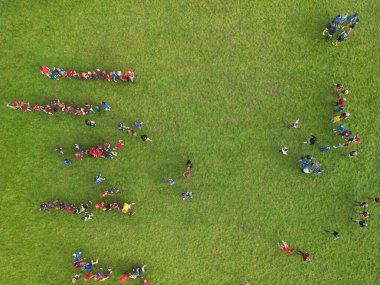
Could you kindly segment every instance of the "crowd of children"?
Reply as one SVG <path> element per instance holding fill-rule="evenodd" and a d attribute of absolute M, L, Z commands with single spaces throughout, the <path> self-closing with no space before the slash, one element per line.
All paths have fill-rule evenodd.
<path fill-rule="evenodd" d="M 72 283 L 76 283 L 83 274 L 84 276 L 85 281 L 92 281 L 90 280 L 99 281 L 105 281 L 110 278 L 110 277 L 112 273 L 112 269 L 107 269 L 105 272 L 102 267 L 97 270 L 94 269 L 94 266 L 99 264 L 99 260 L 98 259 L 94 260 L 91 260 L 87 261 L 85 257 L 81 257 L 82 253 L 81 251 L 78 251 L 73 253 L 73 267 L 77 272 L 72 279 Z"/>
<path fill-rule="evenodd" d="M 310 154 L 302 157 L 301 156 L 301 160 L 299 160 L 299 165 L 302 170 L 303 173 L 310 174 L 319 174 L 323 173 L 324 170 L 321 167 L 321 163 L 317 161 L 314 162 L 313 160 L 313 156 Z"/>
<path fill-rule="evenodd" d="M 122 140 L 119 140 L 114 146 L 114 147 L 109 143 L 106 142 L 95 146 L 94 147 L 86 148 L 79 144 L 74 144 L 74 150 L 75 154 L 74 154 L 76 159 L 81 160 L 85 157 L 102 158 L 107 158 L 112 159 L 118 155 L 119 154 L 115 151 L 117 150 L 121 150 L 123 148 L 124 144 Z M 57 152 L 63 155 L 64 154 L 63 149 L 62 147 L 55 147 L 56 152 Z M 66 158 L 66 160 L 70 160 L 68 159 Z"/>
<path fill-rule="evenodd" d="M 341 14 L 336 16 L 331 22 L 327 23 L 326 27 L 322 34 L 325 38 L 326 42 L 333 38 L 334 35 L 341 31 L 341 32 L 337 37 L 332 43 L 335 47 L 336 46 L 345 40 L 352 32 L 359 22 L 358 13 L 354 13 L 349 15 Z"/>
<path fill-rule="evenodd" d="M 59 111 L 64 112 L 68 114 L 79 115 L 86 115 L 90 113 L 96 113 L 96 110 L 99 114 L 104 108 L 104 111 L 110 111 L 111 107 L 109 106 L 107 102 L 103 101 L 101 105 L 97 105 L 86 103 L 83 107 L 79 107 L 71 106 L 62 102 L 58 98 L 50 101 L 48 105 L 41 105 L 28 102 L 18 101 L 10 102 L 6 105 L 11 109 L 20 110 L 24 112 L 32 111 L 37 112 L 42 112 L 46 114 L 52 115 Z"/>
<path fill-rule="evenodd" d="M 99 69 L 94 70 L 96 71 L 78 72 L 74 69 L 67 71 L 62 68 L 57 68 L 55 67 L 49 68 L 46 66 L 41 66 L 40 73 L 46 76 L 51 79 L 55 80 L 59 80 L 59 78 L 67 78 L 71 79 L 71 78 L 83 80 L 98 79 L 107 79 L 108 81 L 112 81 L 116 82 L 119 80 L 122 82 L 133 82 L 135 77 L 134 71 L 128 71 L 124 72 L 118 71 L 113 71 L 109 72 Z"/>
<path fill-rule="evenodd" d="M 333 146 L 336 149 L 340 148 L 347 149 L 351 143 L 359 144 L 361 141 L 359 135 L 354 135 L 352 131 L 347 128 L 341 121 L 347 119 L 351 114 L 347 112 L 345 104 L 347 100 L 344 96 L 348 95 L 349 91 L 343 87 L 343 83 L 334 84 L 334 93 L 337 94 L 337 100 L 334 107 L 334 112 L 335 114 L 331 121 L 332 124 L 339 123 L 339 125 L 333 128 L 333 132 L 344 140 L 340 142 Z M 348 154 L 344 154 L 348 157 L 357 157 L 357 150 L 352 150 Z"/>
<path fill-rule="evenodd" d="M 122 132 L 126 131 L 129 136 L 137 136 L 137 132 L 134 130 L 132 128 L 133 127 L 139 130 L 141 130 L 144 123 L 144 122 L 140 121 L 142 122 L 135 121 L 132 125 L 132 127 L 131 126 L 127 126 L 122 122 L 118 123 L 118 127 L 121 132 Z M 139 137 L 141 138 L 143 142 L 152 142 L 152 139 L 150 138 L 145 134 L 144 134 Z"/>

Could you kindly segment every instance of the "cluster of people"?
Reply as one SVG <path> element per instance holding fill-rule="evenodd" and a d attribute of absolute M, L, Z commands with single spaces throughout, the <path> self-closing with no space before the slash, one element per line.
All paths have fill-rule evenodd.
<path fill-rule="evenodd" d="M 191 168 L 193 167 L 193 163 L 192 160 L 188 160 L 186 163 L 186 170 L 183 174 L 185 181 L 188 181 L 190 179 L 191 175 Z M 187 200 L 192 198 L 193 197 L 193 193 L 189 191 L 185 191 L 180 193 L 182 200 Z M 166 180 L 166 184 L 170 186 L 176 185 L 175 184 L 175 180 L 170 178 Z"/>
<path fill-rule="evenodd" d="M 288 244 L 284 241 L 282 239 L 281 244 L 279 241 L 277 244 L 280 249 L 284 252 L 291 255 L 294 253 L 294 250 L 290 248 Z M 300 249 L 298 249 L 297 252 L 301 254 L 302 257 L 304 262 L 309 262 L 310 260 L 310 254 L 307 252 Z"/>
<path fill-rule="evenodd" d="M 321 168 L 321 163 L 317 161 L 313 161 L 313 156 L 310 154 L 302 157 L 301 156 L 301 160 L 299 160 L 299 165 L 303 173 L 310 174 L 320 174 L 324 172 L 324 169 Z"/>
<path fill-rule="evenodd" d="M 86 281 L 92 281 L 90 280 L 99 281 L 105 281 L 110 278 L 110 277 L 112 273 L 112 269 L 107 269 L 105 272 L 103 268 L 99 268 L 98 270 L 94 270 L 94 265 L 98 265 L 99 262 L 98 259 L 94 260 L 87 261 L 85 257 L 81 257 L 82 253 L 81 251 L 77 251 L 73 253 L 73 266 L 77 271 L 78 269 L 78 273 L 76 273 L 72 279 L 72 283 L 76 283 L 81 276 L 84 275 L 85 282 Z"/>
<path fill-rule="evenodd" d="M 109 143 L 97 144 L 99 145 L 89 148 L 84 148 L 82 145 L 78 144 L 74 144 L 75 158 L 79 160 L 82 160 L 85 156 L 89 157 L 100 158 L 108 158 L 112 159 L 118 155 L 119 154 L 115 151 L 117 150 L 121 150 L 123 148 L 124 144 L 122 140 L 120 140 L 114 145 L 113 149 L 111 144 Z M 64 154 L 63 149 L 62 147 L 57 146 L 56 145 L 55 150 L 57 153 Z M 72 162 L 67 158 L 66 158 L 64 159 L 63 160 L 63 164 L 66 165 L 71 165 Z"/>
<path fill-rule="evenodd" d="M 45 106 L 28 102 L 18 101 L 11 102 L 7 103 L 7 107 L 12 108 L 10 109 L 20 110 L 24 112 L 32 111 L 37 112 L 42 112 L 46 114 L 51 115 L 59 111 L 64 112 L 68 114 L 79 115 L 86 115 L 90 113 L 90 112 L 95 113 L 96 110 L 99 114 L 104 108 L 104 111 L 108 111 L 112 108 L 104 100 L 100 105 L 96 105 L 88 103 L 85 103 L 84 107 L 79 107 L 71 106 L 63 102 L 62 103 L 59 99 L 55 99 Z"/>
<path fill-rule="evenodd" d="M 83 221 L 87 221 L 92 219 L 93 218 L 93 214 L 89 212 L 92 202 L 90 201 L 87 202 L 82 204 L 76 205 L 73 203 L 61 202 L 57 199 L 55 200 L 51 200 L 47 202 L 42 203 L 39 207 L 39 211 L 46 211 L 50 209 L 53 209 L 79 215 L 79 214 L 84 213 L 84 216 L 80 219 Z"/>
<path fill-rule="evenodd" d="M 349 144 L 353 143 L 358 144 L 361 142 L 359 135 L 353 135 L 353 132 L 346 127 L 341 121 L 346 119 L 351 115 L 346 110 L 345 104 L 347 100 L 344 96 L 349 95 L 349 90 L 345 89 L 342 83 L 338 83 L 334 85 L 334 93 L 337 94 L 337 100 L 335 104 L 334 111 L 336 115 L 331 119 L 331 123 L 336 124 L 334 123 L 339 123 L 338 127 L 333 128 L 333 132 L 341 137 L 345 141 L 339 142 L 333 146 L 335 149 L 340 148 L 344 148 L 344 149 L 348 148 Z M 345 156 L 350 157 L 357 157 L 357 150 L 352 150 Z"/>
<path fill-rule="evenodd" d="M 366 209 L 367 209 L 368 205 L 368 203 L 364 201 L 355 201 L 354 203 L 355 211 L 354 212 L 361 218 L 352 218 L 351 220 L 356 223 L 359 227 L 367 227 L 368 225 L 366 221 L 369 218 L 370 214 Z M 371 200 L 376 203 L 380 203 L 380 197 L 376 197 Z M 358 208 L 360 208 L 360 210 L 356 210 Z"/>
<path fill-rule="evenodd" d="M 335 46 L 336 46 L 345 40 L 352 32 L 359 22 L 358 14 L 356 13 L 355 13 L 347 15 L 345 14 L 340 14 L 335 17 L 331 22 L 327 23 L 326 27 L 322 34 L 324 35 L 326 41 L 328 41 L 333 38 L 335 34 L 339 33 L 339 34 L 336 39 L 331 43 Z"/>
<path fill-rule="evenodd" d="M 119 130 L 123 132 L 126 131 L 129 136 L 137 136 L 137 132 L 130 127 L 131 126 L 126 126 L 123 122 L 119 122 L 118 125 Z M 141 130 L 144 123 L 143 121 L 139 122 L 135 121 L 133 124 L 133 127 L 137 129 Z M 150 138 L 145 134 L 144 134 L 140 136 L 143 142 L 152 142 L 152 139 Z"/>
<path fill-rule="evenodd" d="M 105 211 L 106 212 L 113 210 L 119 211 L 123 213 L 125 213 L 129 216 L 134 216 L 136 213 L 136 211 L 132 209 L 133 205 L 135 205 L 135 203 L 130 203 L 124 202 L 123 204 L 119 204 L 116 202 L 107 202 L 104 201 L 97 203 L 95 207 L 96 209 Z"/>
<path fill-rule="evenodd" d="M 93 79 L 107 79 L 108 81 L 112 81 L 116 82 L 119 80 L 123 82 L 133 82 L 135 75 L 133 71 L 128 71 L 124 72 L 118 71 L 113 71 L 109 72 L 99 69 L 94 70 L 96 71 L 78 72 L 74 69 L 67 71 L 62 68 L 57 68 L 55 67 L 49 68 L 46 66 L 41 66 L 40 73 L 46 76 L 51 79 L 55 80 L 59 80 L 59 78 L 67 78 L 71 79 L 71 78 L 84 80 Z"/>
<path fill-rule="evenodd" d="M 139 277 L 141 278 L 141 284 L 147 285 L 151 285 L 150 284 L 142 275 L 147 271 L 147 265 L 142 265 L 144 266 L 138 266 L 132 269 L 132 272 L 126 272 L 119 278 L 119 282 L 122 283 L 126 282 L 129 279 L 135 279 Z"/>
<path fill-rule="evenodd" d="M 71 213 L 78 215 L 82 213 L 85 215 L 80 219 L 83 221 L 87 221 L 92 219 L 94 215 L 90 212 L 92 203 L 90 200 L 89 202 L 77 205 L 73 203 L 61 202 L 57 199 L 42 203 L 39 207 L 39 211 L 47 211 L 53 209 L 66 212 Z M 135 203 L 129 203 L 125 202 L 121 204 L 114 202 L 102 201 L 95 204 L 95 209 L 100 210 L 107 212 L 113 210 L 119 211 L 128 215 L 129 216 L 134 216 L 136 213 L 136 211 L 132 209 Z"/>

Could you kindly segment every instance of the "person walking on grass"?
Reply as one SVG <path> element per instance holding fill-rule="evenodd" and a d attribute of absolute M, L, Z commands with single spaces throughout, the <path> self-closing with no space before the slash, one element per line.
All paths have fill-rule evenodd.
<path fill-rule="evenodd" d="M 368 204 L 364 201 L 355 201 L 354 204 L 354 206 L 357 206 L 363 208 L 363 209 L 368 207 Z"/>
<path fill-rule="evenodd" d="M 280 249 L 285 252 L 292 255 L 293 254 L 293 250 L 288 246 L 287 242 L 286 242 L 282 240 L 281 242 L 282 242 L 280 245 L 279 241 L 277 244 Z"/>
<path fill-rule="evenodd" d="M 59 146 L 55 147 L 56 152 L 62 154 L 63 156 L 64 153 L 62 147 L 57 147 Z"/>
<path fill-rule="evenodd" d="M 309 262 L 310 260 L 310 254 L 307 252 L 305 252 L 300 249 L 298 249 L 298 254 L 299 252 L 302 256 L 304 262 Z"/>
<path fill-rule="evenodd" d="M 340 238 L 340 233 L 337 231 L 332 231 L 326 230 L 326 232 L 332 234 L 334 240 L 336 240 Z"/>
<path fill-rule="evenodd" d="M 299 119 L 298 118 L 295 122 L 289 125 L 288 126 L 289 129 L 296 129 L 300 127 Z"/>
<path fill-rule="evenodd" d="M 361 227 L 367 227 L 368 225 L 364 220 L 352 219 L 352 221 L 353 221 L 358 225 Z"/>
<path fill-rule="evenodd" d="M 380 197 L 376 197 L 372 198 L 372 201 L 376 203 L 380 203 Z"/>
<path fill-rule="evenodd" d="M 357 151 L 353 150 L 355 151 L 352 151 L 345 155 L 346 156 L 350 158 L 355 157 L 357 157 L 358 154 Z"/>
<path fill-rule="evenodd" d="M 151 140 L 146 134 L 142 135 L 141 134 L 141 138 L 143 142 L 150 141 L 148 142 L 152 142 L 152 138 Z"/>
<path fill-rule="evenodd" d="M 287 155 L 288 153 L 288 148 L 286 147 L 282 147 L 279 151 L 279 153 L 283 155 Z"/>
<path fill-rule="evenodd" d="M 311 135 L 311 136 L 309 140 L 304 142 L 304 144 L 306 144 L 313 145 L 317 143 L 317 137 L 312 134 Z"/>
<path fill-rule="evenodd" d="M 369 217 L 369 212 L 365 211 L 359 211 L 358 213 L 361 217 L 366 219 L 367 218 Z"/>

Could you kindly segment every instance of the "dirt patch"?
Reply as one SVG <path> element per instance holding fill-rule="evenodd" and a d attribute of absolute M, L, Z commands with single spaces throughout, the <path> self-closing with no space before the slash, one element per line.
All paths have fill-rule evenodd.
<path fill-rule="evenodd" d="M 235 117 L 231 115 L 227 116 L 227 119 L 228 121 L 234 123 L 232 122 L 236 122 L 236 117 Z"/>
<path fill-rule="evenodd" d="M 158 127 L 160 128 L 156 128 L 155 131 L 157 134 L 161 134 L 164 133 L 165 129 L 164 131 L 164 128 Z"/>
<path fill-rule="evenodd" d="M 231 110 L 235 110 L 237 106 L 233 104 L 232 104 L 230 105 L 229 106 L 230 111 Z"/>

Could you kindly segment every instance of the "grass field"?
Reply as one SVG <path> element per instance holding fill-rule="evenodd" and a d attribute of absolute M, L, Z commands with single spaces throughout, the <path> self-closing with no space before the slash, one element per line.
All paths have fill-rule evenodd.
<path fill-rule="evenodd" d="M 0 179 L 2 202 L 0 206 L 0 284 L 69 284 L 74 274 L 70 255 L 80 247 L 88 258 L 99 258 L 102 268 L 113 268 L 114 274 L 107 284 L 118 284 L 118 276 L 139 264 L 148 264 L 147 278 L 152 284 L 167 285 L 233 285 L 248 280 L 253 284 L 300 284 L 379 285 L 380 206 L 370 203 L 369 227 L 361 229 L 348 219 L 354 217 L 352 201 L 379 195 L 379 54 L 379 4 L 374 1 L 273 1 L 65 1 L 1 1 L 0 46 L 0 87 L 2 99 L 0 117 Z M 358 159 L 343 158 L 341 149 L 320 154 L 317 147 L 304 146 L 303 142 L 312 132 L 318 136 L 320 144 L 331 145 L 339 140 L 331 131 L 330 119 L 335 98 L 331 91 L 332 82 L 342 81 L 350 91 L 347 107 L 352 116 L 346 124 L 362 137 Z M 103 213 L 94 211 L 94 220 L 83 224 L 77 216 L 54 211 L 41 213 L 36 209 L 41 202 L 56 198 L 72 202 L 100 201 L 99 192 L 111 184 L 120 187 L 123 196 L 116 199 L 136 202 L 137 216 L 130 218 L 117 212 Z M 37 113 L 21 113 L 6 108 L 6 103 L 15 100 L 43 102 L 47 98 L 57 98 L 76 105 L 105 100 L 113 107 L 110 113 L 90 116 L 99 125 L 94 129 L 84 127 L 84 118 L 60 114 L 49 116 Z M 135 70 L 136 83 L 132 85 L 102 81 L 50 80 L 38 73 L 41 64 L 81 70 L 100 68 L 108 70 Z M 62 146 L 70 156 L 73 143 L 92 145 L 105 141 L 115 142 L 125 138 L 127 148 L 114 160 L 86 159 L 64 168 L 54 147 Z M 337 48 L 324 41 L 321 34 L 325 24 L 337 14 L 359 12 L 360 24 L 349 38 Z M 310 153 L 319 159 L 327 171 L 321 176 L 302 175 L 297 165 L 298 157 Z M 143 119 L 145 132 L 153 138 L 152 144 L 128 137 L 117 129 L 117 122 L 131 123 Z M 300 256 L 287 256 L 275 244 L 281 239 L 310 252 L 312 261 L 305 265 Z M 181 176 L 188 158 L 194 161 L 191 183 L 185 183 Z M 192 201 L 182 201 L 179 194 L 184 188 L 194 192 Z M 324 229 L 338 229 L 343 237 L 334 242 Z M 102 185 L 93 185 L 93 176 L 100 172 L 107 179 Z M 302 129 L 289 130 L 286 125 L 301 118 Z M 178 181 L 173 189 L 166 188 L 165 180 L 170 177 Z M 289 148 L 289 156 L 280 156 L 277 151 L 283 144 Z M 137 279 L 127 284 L 140 284 Z"/>

